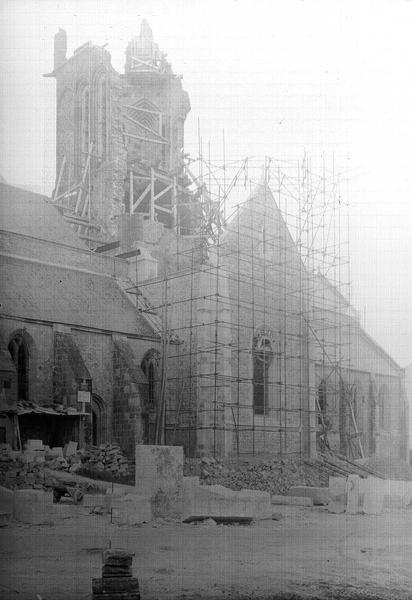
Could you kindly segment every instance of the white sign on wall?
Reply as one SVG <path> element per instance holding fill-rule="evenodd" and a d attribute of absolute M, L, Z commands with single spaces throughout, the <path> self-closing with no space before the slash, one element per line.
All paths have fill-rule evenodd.
<path fill-rule="evenodd" d="M 77 396 L 78 402 L 86 403 L 90 403 L 91 401 L 91 396 L 90 392 L 81 390 L 80 389 L 77 393 Z"/>

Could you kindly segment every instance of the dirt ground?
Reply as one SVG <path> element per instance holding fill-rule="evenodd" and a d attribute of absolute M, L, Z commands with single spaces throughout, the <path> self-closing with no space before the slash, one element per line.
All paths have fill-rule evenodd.
<path fill-rule="evenodd" d="M 101 550 L 109 546 L 125 548 L 134 552 L 134 576 L 139 578 L 142 600 L 203 599 L 216 598 L 239 599 L 254 598 L 320 599 L 347 598 L 400 600 L 412 597 L 412 509 L 393 511 L 377 516 L 328 514 L 325 509 L 275 506 L 275 510 L 283 516 L 278 520 L 261 521 L 248 525 L 217 525 L 169 523 L 146 524 L 136 527 L 111 525 L 107 516 L 87 514 L 87 509 L 81 508 L 76 516 L 48 526 L 31 526 L 14 523 L 0 530 L 0 598 L 4 600 L 15 599 L 69 600 L 91 598 L 91 578 L 101 576 Z"/>

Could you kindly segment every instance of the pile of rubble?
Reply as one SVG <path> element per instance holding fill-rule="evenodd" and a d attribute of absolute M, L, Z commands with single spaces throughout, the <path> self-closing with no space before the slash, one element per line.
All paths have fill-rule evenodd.
<path fill-rule="evenodd" d="M 266 491 L 276 495 L 287 494 L 290 488 L 297 485 L 322 486 L 328 486 L 328 476 L 313 465 L 308 465 L 303 459 L 286 457 L 282 458 L 259 459 L 255 458 L 223 461 L 208 456 L 201 459 L 185 459 L 185 475 L 199 475 L 202 484 L 214 485 L 218 484 L 234 490 L 249 489 Z"/>
<path fill-rule="evenodd" d="M 82 461 L 82 467 L 92 470 L 109 473 L 112 476 L 127 477 L 130 473 L 130 466 L 128 460 L 124 455 L 119 445 L 114 443 L 112 444 L 101 444 L 99 447 L 91 446 L 84 450 L 79 451 Z"/>
<path fill-rule="evenodd" d="M 96 474 L 100 479 L 116 479 L 130 476 L 130 468 L 128 460 L 123 454 L 118 444 L 103 444 L 98 447 L 93 446 L 83 449 L 77 449 L 77 442 L 70 442 L 63 447 L 51 448 L 43 444 L 41 440 L 28 440 L 25 450 L 21 452 L 12 450 L 8 444 L 0 445 L 0 485 L 13 489 L 26 488 L 40 489 L 45 487 L 49 487 L 51 479 L 46 469 L 76 473 L 92 476 Z"/>
<path fill-rule="evenodd" d="M 18 459 L 10 458 L 7 462 L 3 460 L 0 465 L 0 485 L 10 489 L 25 489 L 29 488 L 36 489 L 43 489 L 51 486 L 51 481 L 48 481 L 43 468 L 43 465 L 38 463 L 24 464 Z"/>
<path fill-rule="evenodd" d="M 129 476 L 130 470 L 128 461 L 122 452 L 119 444 L 101 444 L 99 447 L 91 446 L 70 452 L 68 447 L 60 456 L 54 456 L 46 453 L 46 457 L 47 467 L 54 470 L 62 470 L 74 473 L 81 473 L 86 471 L 89 473 L 97 472 L 103 475 L 108 474 L 112 477 L 125 477 Z M 74 443 L 70 441 L 69 445 Z"/>

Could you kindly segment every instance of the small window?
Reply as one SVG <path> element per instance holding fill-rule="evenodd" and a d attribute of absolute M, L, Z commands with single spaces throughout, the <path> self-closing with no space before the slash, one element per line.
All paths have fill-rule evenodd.
<path fill-rule="evenodd" d="M 147 408 L 152 409 L 156 407 L 159 382 L 159 375 L 160 353 L 156 350 L 153 349 L 146 353 L 141 364 L 141 368 L 148 380 L 147 397 Z"/>
<path fill-rule="evenodd" d="M 4 389 L 11 389 L 11 380 L 4 380 L 3 385 Z"/>
<path fill-rule="evenodd" d="M 267 413 L 269 405 L 270 387 L 269 368 L 273 359 L 273 352 L 271 339 L 262 332 L 260 332 L 254 337 L 252 354 L 253 362 L 253 406 L 255 414 L 259 414 L 263 415 Z"/>
<path fill-rule="evenodd" d="M 11 340 L 8 347 L 10 353 L 17 370 L 17 376 L 18 398 L 20 400 L 29 400 L 29 356 L 28 347 L 22 334 L 16 334 Z"/>

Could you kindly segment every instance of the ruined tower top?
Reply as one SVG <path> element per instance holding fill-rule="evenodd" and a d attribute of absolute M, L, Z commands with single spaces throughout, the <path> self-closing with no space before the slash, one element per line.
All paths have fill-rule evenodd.
<path fill-rule="evenodd" d="M 170 66 L 165 59 L 165 54 L 159 51 L 159 47 L 154 41 L 152 29 L 145 18 L 141 22 L 139 35 L 133 37 L 126 49 L 126 58 L 125 73 L 138 72 L 160 72 L 158 73 L 170 72 Z"/>
<path fill-rule="evenodd" d="M 54 37 L 54 71 L 66 62 L 67 44 L 67 35 L 65 30 L 60 27 L 58 31 Z"/>

